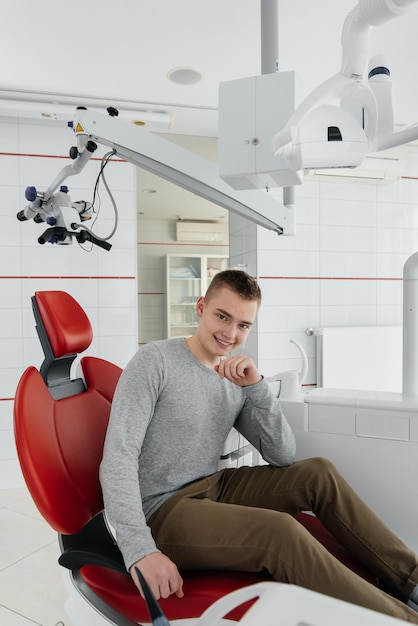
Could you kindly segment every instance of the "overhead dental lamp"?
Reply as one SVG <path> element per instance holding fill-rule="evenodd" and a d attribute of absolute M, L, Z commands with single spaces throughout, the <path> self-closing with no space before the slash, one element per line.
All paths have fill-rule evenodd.
<path fill-rule="evenodd" d="M 331 105 L 321 105 L 310 112 L 298 127 L 290 127 L 288 131 L 288 140 L 280 149 L 280 155 L 294 171 L 309 169 L 341 167 L 356 167 L 361 164 L 368 149 L 369 143 L 365 131 L 352 114 L 344 109 Z M 275 154 L 279 154 L 276 149 Z"/>
<path fill-rule="evenodd" d="M 342 32 L 342 64 L 341 71 L 317 87 L 296 109 L 283 128 L 274 135 L 271 144 L 272 153 L 281 160 L 283 172 L 289 171 L 323 168 L 356 167 L 361 164 L 366 154 L 405 144 L 418 138 L 418 126 L 414 125 L 395 134 L 394 129 L 390 71 L 384 55 L 379 55 L 369 61 L 368 42 L 371 29 L 405 13 L 417 0 L 359 0 L 358 5 L 347 15 Z M 339 101 L 339 105 L 330 105 L 335 101 Z"/>

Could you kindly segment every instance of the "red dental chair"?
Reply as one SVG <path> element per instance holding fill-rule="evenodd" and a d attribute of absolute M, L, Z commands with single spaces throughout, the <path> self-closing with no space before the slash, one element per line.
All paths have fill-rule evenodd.
<path fill-rule="evenodd" d="M 58 562 L 68 571 L 69 589 L 74 603 L 85 607 L 91 617 L 78 621 L 70 614 L 75 626 L 105 624 L 124 626 L 150 622 L 148 610 L 125 568 L 118 548 L 106 523 L 98 473 L 113 394 L 121 372 L 120 368 L 105 360 L 88 356 L 82 357 L 80 361 L 82 376 L 78 377 L 73 371 L 76 358 L 88 348 L 92 340 L 92 328 L 84 311 L 69 293 L 61 291 L 38 291 L 31 300 L 37 327 L 45 358 L 39 370 L 29 366 L 20 379 L 16 392 L 14 411 L 15 440 L 22 472 L 31 496 L 43 517 L 57 533 L 61 552 Z M 218 598 L 240 587 L 269 579 L 268 575 L 239 572 L 218 572 L 183 572 L 185 598 L 180 599 L 175 596 L 159 601 L 161 608 L 170 621 L 197 617 Z M 300 514 L 299 519 L 330 551 L 352 569 L 371 582 L 376 583 L 372 576 L 363 569 L 312 515 Z M 245 610 L 245 605 L 227 618 L 238 620 Z"/>

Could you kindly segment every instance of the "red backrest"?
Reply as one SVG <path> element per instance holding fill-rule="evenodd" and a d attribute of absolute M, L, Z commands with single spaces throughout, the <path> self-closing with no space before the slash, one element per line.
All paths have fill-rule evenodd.
<path fill-rule="evenodd" d="M 41 514 L 56 531 L 65 534 L 72 534 L 78 531 L 93 517 L 103 509 L 101 490 L 99 480 L 99 468 L 114 390 L 122 370 L 110 362 L 92 357 L 83 357 L 81 362 L 87 390 L 61 399 L 54 399 L 38 370 L 34 367 L 27 368 L 20 380 L 16 391 L 14 409 L 14 425 L 16 446 L 22 471 L 29 490 Z M 84 311 L 72 297 L 64 292 L 36 292 L 36 298 L 47 333 L 55 355 L 59 357 L 85 349 L 91 343 L 91 325 Z"/>

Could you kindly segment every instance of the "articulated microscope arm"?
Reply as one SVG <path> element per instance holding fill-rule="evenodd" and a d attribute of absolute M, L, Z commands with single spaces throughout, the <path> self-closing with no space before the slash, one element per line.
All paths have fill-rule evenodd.
<path fill-rule="evenodd" d="M 89 161 L 98 144 L 110 147 L 112 154 L 162 177 L 188 190 L 279 234 L 294 235 L 294 215 L 292 206 L 284 206 L 278 201 L 257 190 L 235 191 L 219 177 L 216 165 L 173 143 L 117 118 L 117 110 L 108 108 L 109 115 L 93 112 L 81 106 L 76 111 L 72 125 L 78 145 L 69 151 L 74 163 L 64 167 L 45 192 L 40 193 L 33 187 L 27 188 L 26 197 L 31 203 L 17 214 L 21 221 L 33 218 L 37 222 L 46 222 L 51 226 L 38 240 L 40 244 L 49 241 L 55 243 L 70 243 L 74 237 L 80 242 L 87 240 L 109 249 L 109 244 L 98 238 L 93 239 L 91 232 L 79 222 L 87 208 L 71 202 L 66 189 L 62 184 L 70 176 L 79 173 Z"/>
<path fill-rule="evenodd" d="M 116 155 L 145 169 L 231 211 L 243 216 L 259 225 L 282 234 L 292 234 L 293 218 L 291 209 L 257 190 L 243 191 L 235 191 L 219 177 L 217 165 L 173 143 L 137 127 L 133 127 L 114 117 L 95 113 L 81 108 L 76 111 L 77 126 L 81 127 L 80 133 L 84 132 L 89 138 L 113 149 Z"/>

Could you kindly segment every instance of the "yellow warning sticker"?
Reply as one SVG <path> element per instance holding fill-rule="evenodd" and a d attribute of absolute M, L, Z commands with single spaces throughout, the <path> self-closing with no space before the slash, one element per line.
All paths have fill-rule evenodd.
<path fill-rule="evenodd" d="M 75 131 L 76 132 L 84 132 L 84 130 L 80 123 L 77 123 L 77 125 Z"/>

